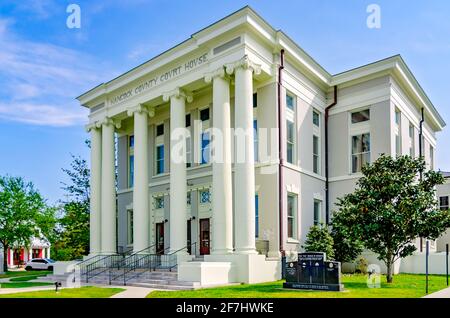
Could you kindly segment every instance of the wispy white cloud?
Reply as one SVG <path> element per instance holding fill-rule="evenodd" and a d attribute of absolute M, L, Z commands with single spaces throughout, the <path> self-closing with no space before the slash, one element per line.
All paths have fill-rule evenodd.
<path fill-rule="evenodd" d="M 0 19 L 0 84 L 3 88 L 0 94 L 0 119 L 38 125 L 63 126 L 76 125 L 87 121 L 86 111 L 75 102 L 74 97 L 85 90 L 101 82 L 105 71 L 110 72 L 108 67 L 91 56 L 74 50 L 51 44 L 30 41 L 21 38 L 11 31 L 13 21 Z"/>

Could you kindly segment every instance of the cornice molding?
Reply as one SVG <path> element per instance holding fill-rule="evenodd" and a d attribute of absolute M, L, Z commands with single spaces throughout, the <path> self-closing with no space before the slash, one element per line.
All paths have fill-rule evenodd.
<path fill-rule="evenodd" d="M 189 103 L 191 103 L 193 101 L 193 97 L 191 93 L 186 92 L 182 89 L 179 87 L 176 88 L 163 94 L 163 100 L 166 102 L 171 101 L 169 100 L 173 97 L 178 99 L 181 98 L 187 99 L 185 100 Z"/>

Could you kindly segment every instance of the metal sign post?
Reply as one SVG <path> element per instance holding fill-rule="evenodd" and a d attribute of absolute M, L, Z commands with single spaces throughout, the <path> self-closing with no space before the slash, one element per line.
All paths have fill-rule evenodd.
<path fill-rule="evenodd" d="M 449 285 L 449 266 L 448 262 L 449 258 L 449 245 L 447 242 L 446 247 L 446 283 L 448 287 Z"/>
<path fill-rule="evenodd" d="M 426 244 L 426 294 L 428 294 L 428 273 L 429 269 L 428 271 L 429 263 L 428 265 L 429 249 L 429 242 L 427 239 Z"/>

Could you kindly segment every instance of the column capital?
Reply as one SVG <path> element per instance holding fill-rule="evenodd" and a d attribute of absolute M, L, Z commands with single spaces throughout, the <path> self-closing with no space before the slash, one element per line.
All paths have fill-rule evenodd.
<path fill-rule="evenodd" d="M 255 62 L 251 61 L 247 54 L 244 57 L 237 61 L 233 63 L 226 64 L 226 73 L 230 75 L 234 73 L 236 69 L 241 68 L 245 69 L 249 69 L 257 75 L 261 73 L 261 65 L 255 63 Z"/>
<path fill-rule="evenodd" d="M 85 129 L 88 133 L 92 131 L 93 130 L 101 128 L 98 126 L 100 126 L 98 121 L 95 121 L 95 122 L 87 124 L 86 126 L 85 124 Z"/>
<path fill-rule="evenodd" d="M 148 114 L 149 117 L 153 117 L 155 114 L 155 112 L 154 107 L 148 107 L 142 104 L 138 104 L 138 105 L 130 107 L 127 110 L 127 116 L 130 117 L 134 115 L 134 113 L 144 113 Z"/>
<path fill-rule="evenodd" d="M 99 128 L 104 125 L 106 126 L 111 125 L 115 127 L 116 129 L 120 129 L 121 127 L 121 121 L 116 119 L 114 119 L 110 117 L 106 117 L 99 121 L 97 122 L 96 126 Z"/>
<path fill-rule="evenodd" d="M 225 67 L 223 66 L 213 71 L 206 73 L 204 78 L 206 83 L 208 83 L 212 82 L 213 79 L 217 77 L 223 78 L 227 78 L 227 75 L 225 71 Z"/>
<path fill-rule="evenodd" d="M 177 98 L 185 98 L 188 103 L 190 103 L 193 101 L 193 97 L 192 94 L 185 91 L 179 87 L 176 88 L 163 94 L 163 100 L 166 102 L 168 102 L 172 97 Z"/>

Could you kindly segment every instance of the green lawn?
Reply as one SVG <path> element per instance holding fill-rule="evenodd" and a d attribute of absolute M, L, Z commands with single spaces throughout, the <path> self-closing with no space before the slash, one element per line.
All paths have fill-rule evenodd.
<path fill-rule="evenodd" d="M 17 293 L 9 294 L 0 294 L 0 298 L 108 298 L 124 290 L 119 288 L 111 288 L 89 287 L 82 287 L 80 288 L 73 288 L 61 289 L 57 294 L 54 290 L 30 292 Z"/>
<path fill-rule="evenodd" d="M 368 288 L 366 282 L 367 276 L 363 275 L 342 275 L 345 291 L 341 292 L 325 292 L 294 290 L 287 290 L 282 288 L 282 281 L 259 284 L 246 284 L 234 286 L 215 288 L 202 289 L 191 291 L 155 291 L 146 296 L 149 298 L 417 298 L 425 296 L 425 275 L 401 274 L 394 276 L 394 283 L 387 285 L 385 276 L 381 276 L 381 288 Z M 429 292 L 431 293 L 447 287 L 445 276 L 441 275 L 429 275 Z"/>
<path fill-rule="evenodd" d="M 9 271 L 3 274 L 0 274 L 0 279 L 4 278 L 8 278 L 26 276 L 44 276 L 53 272 L 51 271 L 40 271 L 35 270 L 31 271 Z"/>
<path fill-rule="evenodd" d="M 1 289 L 6 288 L 22 288 L 33 287 L 44 286 L 53 285 L 53 283 L 47 282 L 7 282 L 5 283 L 0 283 L 0 287 Z"/>

